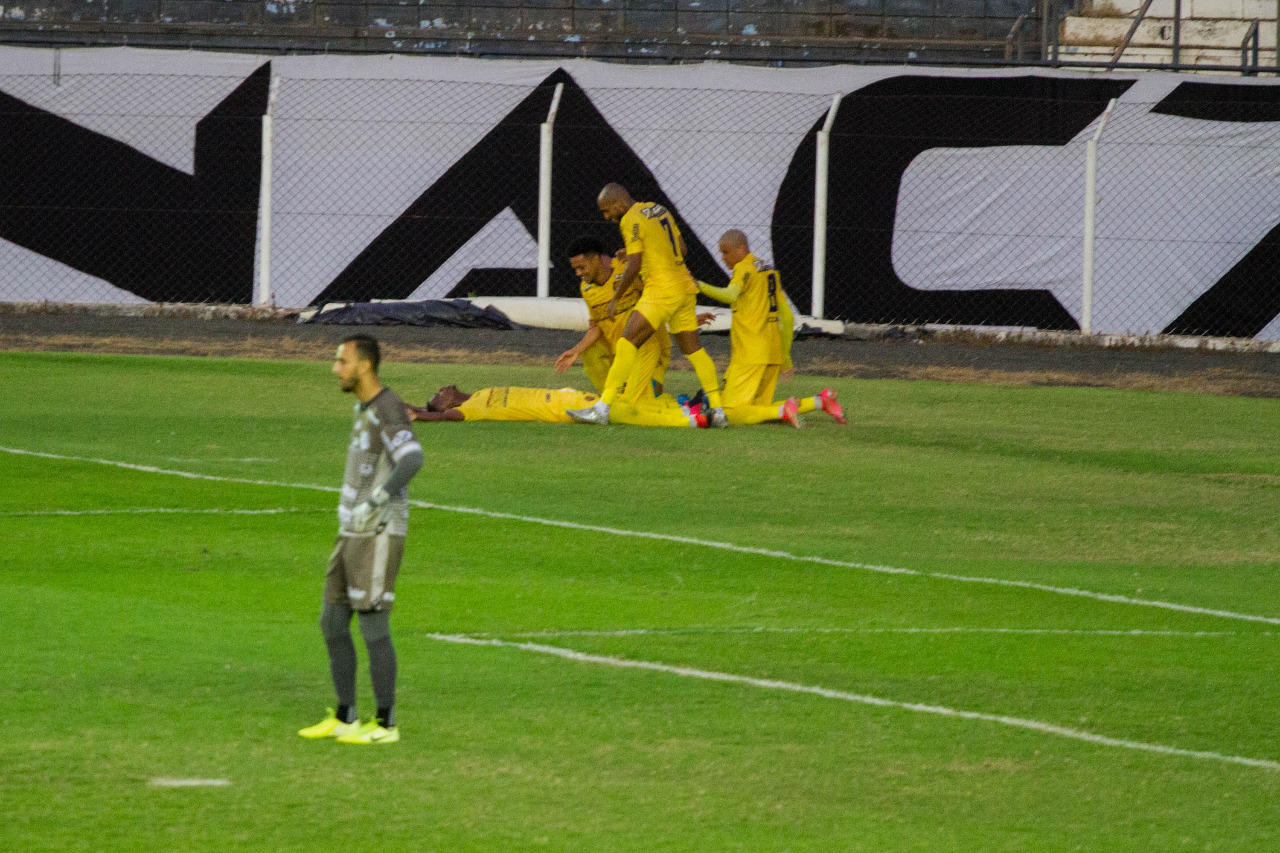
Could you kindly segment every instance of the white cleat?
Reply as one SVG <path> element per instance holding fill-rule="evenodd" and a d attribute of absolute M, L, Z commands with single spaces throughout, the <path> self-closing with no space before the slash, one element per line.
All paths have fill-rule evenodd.
<path fill-rule="evenodd" d="M 729 421 L 723 408 L 716 408 L 711 411 L 709 422 L 709 426 L 713 428 L 724 428 L 729 426 Z"/>
<path fill-rule="evenodd" d="M 576 422 L 590 424 L 609 425 L 609 417 L 610 407 L 602 401 L 598 401 L 589 408 L 565 411 Z"/>

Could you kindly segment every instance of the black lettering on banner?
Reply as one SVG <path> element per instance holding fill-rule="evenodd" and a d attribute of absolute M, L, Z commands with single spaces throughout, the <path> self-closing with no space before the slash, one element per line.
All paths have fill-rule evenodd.
<path fill-rule="evenodd" d="M 1244 337 L 1253 338 L 1280 314 L 1280 225 L 1276 225 L 1230 270 L 1163 329 L 1163 333 Z M 1152 113 L 1221 122 L 1280 122 L 1280 86 L 1252 86 L 1224 83 L 1201 83 L 1185 82 L 1180 84 L 1153 109 Z"/>
<path fill-rule="evenodd" d="M 261 152 L 261 118 L 266 109 L 271 63 L 258 68 L 196 125 L 193 175 L 155 160 L 128 145 L 0 92 L 0 237 L 151 301 L 249 303 L 252 299 Z"/>
<path fill-rule="evenodd" d="M 509 206 L 530 234 L 537 234 L 539 125 L 545 118 L 556 84 L 565 83 L 556 122 L 555 159 L 573 167 L 553 169 L 550 291 L 553 296 L 579 296 L 578 280 L 563 255 L 571 241 L 582 235 L 596 236 L 612 247 L 621 243 L 618 226 L 599 217 L 596 199 L 601 188 L 610 181 L 622 184 L 637 201 L 652 202 L 670 212 L 684 233 L 692 235 L 649 169 L 606 120 L 571 76 L 558 68 L 368 245 L 311 303 L 379 298 L 405 299 L 505 208 Z M 472 270 L 449 295 L 534 294 L 535 270 Z M 689 242 L 688 266 L 696 278 L 721 285 L 727 278 L 695 235 Z"/>
<path fill-rule="evenodd" d="M 1110 99 L 1124 93 L 1134 81 L 1036 77 L 981 78 L 903 76 L 886 79 L 847 94 L 843 99 L 831 134 L 829 190 L 826 314 L 860 322 L 926 322 L 1076 329 L 1078 324 L 1049 291 L 1008 289 L 927 291 L 909 287 L 897 276 L 892 263 L 892 242 L 898 195 L 904 172 L 915 157 L 931 148 L 968 148 L 1019 145 L 1064 146 L 1099 116 Z M 775 265 L 796 281 L 808 282 L 812 277 L 813 191 L 816 133 L 826 119 L 820 116 L 793 157 L 775 205 L 771 229 Z M 808 287 L 795 291 L 797 307 L 806 314 L 812 309 Z"/>

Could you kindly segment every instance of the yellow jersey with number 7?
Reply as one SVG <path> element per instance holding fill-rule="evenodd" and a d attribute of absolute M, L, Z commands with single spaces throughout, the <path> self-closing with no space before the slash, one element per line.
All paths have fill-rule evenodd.
<path fill-rule="evenodd" d="M 646 290 L 655 289 L 663 293 L 698 294 L 696 282 L 686 267 L 679 229 L 672 214 L 663 206 L 653 202 L 636 202 L 621 219 L 620 226 L 627 255 L 642 254 L 641 274 Z"/>

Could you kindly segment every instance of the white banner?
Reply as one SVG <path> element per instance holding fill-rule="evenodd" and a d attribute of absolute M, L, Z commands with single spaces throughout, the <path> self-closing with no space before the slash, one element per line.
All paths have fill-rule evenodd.
<path fill-rule="evenodd" d="M 606 180 L 620 180 L 641 200 L 660 200 L 677 212 L 690 244 L 690 266 L 701 279 L 723 279 L 715 244 L 725 229 L 742 228 L 757 254 L 773 260 L 801 311 L 808 309 L 812 229 L 814 133 L 836 93 L 844 94 L 832 138 L 826 313 L 848 320 L 1074 328 L 1080 321 L 1084 147 L 1110 97 L 1119 98 L 1100 145 L 1093 329 L 1113 333 L 1187 332 L 1280 338 L 1277 287 L 1280 210 L 1280 86 L 1255 79 L 1192 83 L 1177 75 L 869 67 L 773 69 L 712 64 L 660 67 L 574 61 L 479 60 L 397 56 L 282 57 L 110 48 L 63 50 L 57 78 L 51 49 L 0 48 L 0 143 L 19 154 L 0 168 L 0 299 L 7 301 L 250 301 L 253 294 L 259 147 L 254 140 L 271 76 L 280 78 L 274 124 L 272 295 L 282 307 L 351 299 L 531 294 L 536 254 L 537 130 L 557 81 L 567 87 L 555 130 L 552 240 L 553 294 L 575 292 L 564 251 L 576 235 L 617 236 L 594 208 L 593 197 Z"/>

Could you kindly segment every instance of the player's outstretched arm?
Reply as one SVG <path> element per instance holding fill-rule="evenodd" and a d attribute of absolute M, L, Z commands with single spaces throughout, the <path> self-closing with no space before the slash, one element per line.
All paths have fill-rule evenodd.
<path fill-rule="evenodd" d="M 696 282 L 701 293 L 720 302 L 731 305 L 738 299 L 742 291 L 742 285 L 740 280 L 735 278 L 726 287 L 718 287 L 702 281 Z"/>
<path fill-rule="evenodd" d="M 426 422 L 461 421 L 465 420 L 463 413 L 457 409 L 451 409 L 441 412 L 431 411 L 424 407 L 407 406 L 409 419 L 414 422 Z"/>
<path fill-rule="evenodd" d="M 601 338 L 602 333 L 598 325 L 593 323 L 578 344 L 560 355 L 555 362 L 555 369 L 557 373 L 563 373 L 573 365 L 581 355 Z"/>

